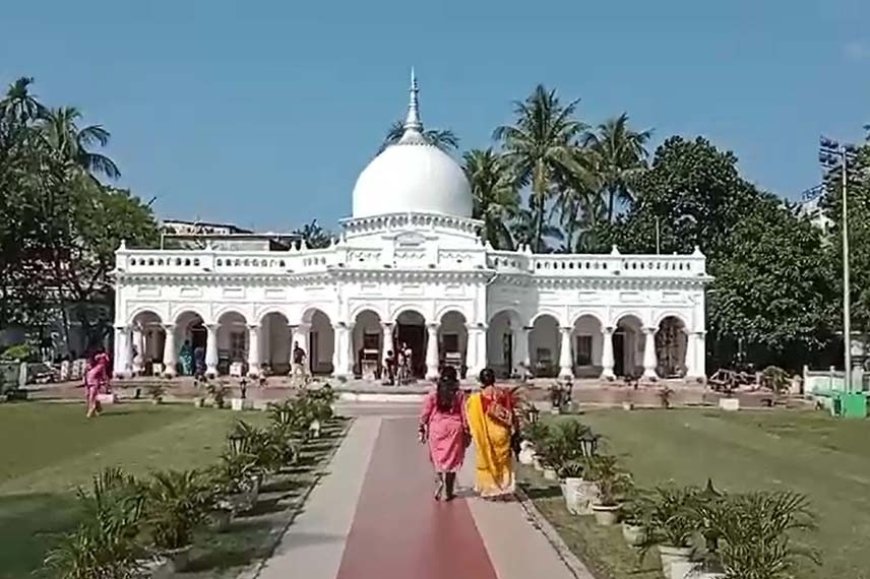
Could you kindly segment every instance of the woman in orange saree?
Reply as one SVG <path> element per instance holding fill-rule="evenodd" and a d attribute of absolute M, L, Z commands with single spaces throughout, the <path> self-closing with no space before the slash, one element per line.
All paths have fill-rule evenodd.
<path fill-rule="evenodd" d="M 475 446 L 476 466 L 475 489 L 481 497 L 489 499 L 512 496 L 515 490 L 512 436 L 517 429 L 516 404 L 513 392 L 496 386 L 494 372 L 488 368 L 480 372 L 481 391 L 470 395 L 467 404 L 467 421 Z"/>

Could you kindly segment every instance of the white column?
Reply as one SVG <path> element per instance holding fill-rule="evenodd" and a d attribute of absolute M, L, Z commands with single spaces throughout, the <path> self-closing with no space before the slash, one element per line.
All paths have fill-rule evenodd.
<path fill-rule="evenodd" d="M 438 377 L 439 367 L 438 329 L 439 325 L 436 323 L 427 324 L 428 336 L 426 355 L 426 380 L 432 380 Z"/>
<path fill-rule="evenodd" d="M 144 369 L 143 360 L 144 362 L 144 334 L 141 325 L 135 325 L 132 330 L 132 339 L 131 352 L 133 353 L 132 358 L 132 374 L 135 376 L 141 375 Z"/>
<path fill-rule="evenodd" d="M 481 371 L 488 366 L 486 342 L 486 325 L 470 324 L 468 327 L 468 344 L 466 356 L 467 375 L 472 378 L 478 376 Z"/>
<path fill-rule="evenodd" d="M 260 373 L 260 329 L 258 325 L 251 323 L 248 327 L 248 353 L 247 360 L 248 368 L 247 375 L 251 377 L 257 377 Z"/>
<path fill-rule="evenodd" d="M 687 341 L 685 357 L 686 373 L 686 379 L 693 379 L 701 378 L 705 376 L 705 360 L 706 356 L 705 345 L 705 332 L 690 332 L 686 331 Z"/>
<path fill-rule="evenodd" d="M 129 328 L 122 326 L 116 326 L 115 331 L 115 347 L 117 354 L 114 364 L 114 372 L 117 378 L 126 378 L 130 376 L 131 366 L 130 353 Z"/>
<path fill-rule="evenodd" d="M 519 329 L 514 332 L 514 336 L 516 357 L 513 362 L 519 373 L 520 377 L 529 376 L 531 372 L 531 366 L 529 340 L 532 327 L 528 326 Z"/>
<path fill-rule="evenodd" d="M 206 324 L 207 334 L 207 339 L 205 360 L 206 368 L 206 375 L 211 378 L 216 377 L 218 373 L 217 364 L 218 366 L 218 348 L 217 339 L 219 324 Z"/>
<path fill-rule="evenodd" d="M 612 380 L 615 378 L 614 369 L 614 362 L 613 341 L 614 327 L 604 327 L 602 330 L 602 359 L 601 363 L 602 367 L 601 380 Z"/>
<path fill-rule="evenodd" d="M 560 327 L 561 341 L 559 363 L 560 368 L 559 375 L 560 378 L 573 378 L 573 370 L 572 347 L 571 341 L 573 331 L 573 327 Z"/>
<path fill-rule="evenodd" d="M 383 334 L 382 337 L 382 342 L 381 361 L 382 363 L 388 351 L 394 350 L 392 335 L 393 328 L 393 324 L 389 322 L 382 322 L 381 325 Z"/>
<path fill-rule="evenodd" d="M 164 375 L 169 378 L 176 377 L 177 357 L 175 335 L 175 324 L 165 324 L 164 327 L 165 334 L 164 349 L 162 358 L 164 366 Z"/>
<path fill-rule="evenodd" d="M 657 363 L 657 357 L 655 347 L 655 336 L 657 331 L 657 327 L 645 327 L 643 330 L 645 337 L 644 341 L 643 364 L 643 377 L 650 380 L 654 380 L 658 378 L 656 371 Z"/>

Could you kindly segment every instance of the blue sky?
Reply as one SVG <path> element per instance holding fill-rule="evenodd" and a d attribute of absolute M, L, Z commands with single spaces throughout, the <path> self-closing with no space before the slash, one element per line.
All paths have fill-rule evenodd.
<path fill-rule="evenodd" d="M 654 128 L 657 143 L 670 134 L 703 135 L 738 154 L 744 174 L 762 187 L 793 198 L 819 181 L 815 144 L 821 131 L 842 139 L 863 139 L 862 126 L 870 121 L 870 4 L 862 0 L 669 0 L 549 1 L 437 0 L 423 4 L 393 0 L 296 2 L 256 0 L 152 0 L 142 2 L 45 0 L 6 3 L 0 16 L 0 80 L 5 84 L 22 75 L 37 77 L 36 93 L 48 104 L 80 106 L 89 122 L 104 124 L 114 135 L 108 152 L 124 171 L 122 182 L 147 199 L 155 195 L 158 215 L 232 222 L 261 229 L 286 230 L 315 218 L 330 227 L 350 212 L 350 194 L 357 174 L 369 161 L 391 121 L 405 114 L 409 67 L 417 67 L 424 124 L 455 130 L 463 148 L 488 146 L 493 127 L 511 120 L 512 101 L 523 98 L 541 81 L 567 98 L 581 97 L 580 116 L 592 124 L 627 110 L 637 128 Z"/>

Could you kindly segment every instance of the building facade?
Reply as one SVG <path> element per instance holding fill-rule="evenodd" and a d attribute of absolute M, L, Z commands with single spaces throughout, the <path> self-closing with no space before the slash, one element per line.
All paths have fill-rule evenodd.
<path fill-rule="evenodd" d="M 425 140 L 419 116 L 416 81 L 412 83 L 410 104 L 402 139 L 382 152 L 360 175 L 353 191 L 353 216 L 341 222 L 341 234 L 328 248 L 312 250 L 299 241 L 285 251 L 264 246 L 232 250 L 208 240 L 203 249 L 157 250 L 120 247 L 116 255 L 116 300 L 115 367 L 120 375 L 151 373 L 178 374 L 180 349 L 203 348 L 208 374 L 223 374 L 234 368 L 252 376 L 287 373 L 294 343 L 305 350 L 311 371 L 341 377 L 372 377 L 388 354 L 404 343 L 411 349 L 414 372 L 432 378 L 442 364 L 454 364 L 470 377 L 488 365 L 504 375 L 596 377 L 699 378 L 705 375 L 705 286 L 709 281 L 703 255 L 622 255 L 616 247 L 608 254 L 533 254 L 527 249 L 500 252 L 480 240 L 481 222 L 473 219 L 470 186 L 460 166 L 447 154 Z"/>

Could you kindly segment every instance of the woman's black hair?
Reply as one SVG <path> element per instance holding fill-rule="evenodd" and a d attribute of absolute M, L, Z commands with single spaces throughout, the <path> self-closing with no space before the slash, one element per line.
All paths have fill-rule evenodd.
<path fill-rule="evenodd" d="M 441 371 L 437 386 L 436 397 L 436 403 L 437 409 L 441 412 L 449 412 L 453 409 L 456 399 L 456 393 L 458 389 L 458 379 L 456 369 L 451 366 L 444 366 Z"/>
<path fill-rule="evenodd" d="M 491 386 L 495 384 L 495 376 L 494 371 L 490 368 L 484 368 L 479 375 L 479 380 L 483 386 Z"/>

